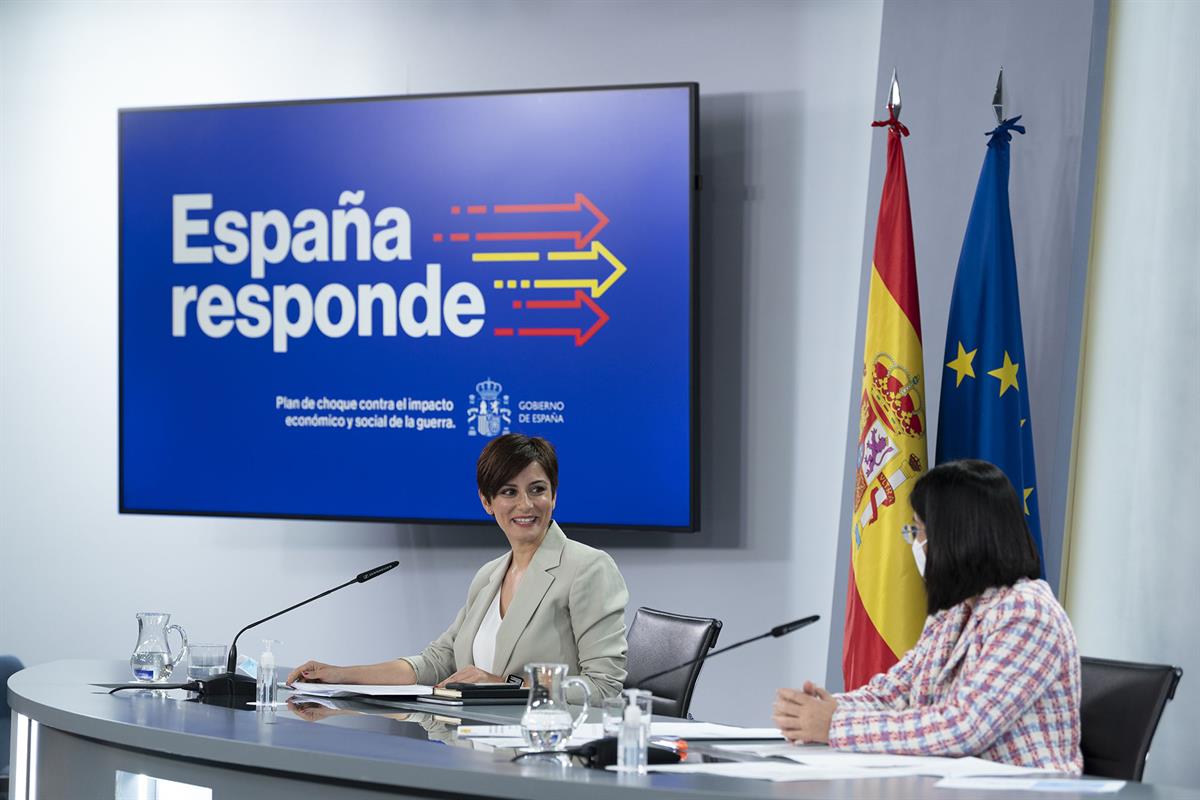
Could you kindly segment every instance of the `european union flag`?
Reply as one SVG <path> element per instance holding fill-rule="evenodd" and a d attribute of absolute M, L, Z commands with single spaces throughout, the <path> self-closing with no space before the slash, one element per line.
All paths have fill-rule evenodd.
<path fill-rule="evenodd" d="M 1009 200 L 1009 180 L 1011 131 L 1026 132 L 1017 117 L 1005 121 L 991 132 L 958 263 L 947 331 L 936 452 L 937 463 L 964 458 L 987 459 L 1002 469 L 1024 501 L 1026 518 L 1036 543 L 1040 560 L 1043 554 L 1028 391 Z"/>

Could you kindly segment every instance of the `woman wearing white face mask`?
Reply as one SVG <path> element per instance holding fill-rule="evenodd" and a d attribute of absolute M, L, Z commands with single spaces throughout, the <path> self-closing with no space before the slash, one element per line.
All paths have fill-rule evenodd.
<path fill-rule="evenodd" d="M 911 498 L 915 523 L 902 531 L 926 585 L 929 619 L 916 645 L 890 671 L 875 676 L 865 687 L 835 696 L 807 681 L 801 689 L 780 689 L 773 718 L 789 740 L 828 742 L 833 748 L 865 752 L 945 756 L 977 756 L 1002 762 L 1076 774 L 1081 773 L 1079 656 L 1071 623 L 1040 574 L 1037 551 L 1024 519 L 1023 506 L 1005 475 L 995 465 L 980 461 L 957 461 L 937 466 L 916 483 Z"/>
<path fill-rule="evenodd" d="M 918 573 L 923 578 L 925 577 L 927 542 L 927 538 L 923 522 L 914 513 L 914 524 L 902 526 L 901 533 L 905 540 L 911 546 Z"/>

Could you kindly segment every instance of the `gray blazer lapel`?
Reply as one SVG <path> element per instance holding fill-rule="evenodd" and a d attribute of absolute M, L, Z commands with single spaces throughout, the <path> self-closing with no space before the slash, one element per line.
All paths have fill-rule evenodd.
<path fill-rule="evenodd" d="M 473 645 L 475 637 L 506 572 L 511 559 L 511 555 L 507 558 L 502 559 L 489 578 L 487 582 L 475 596 L 455 639 L 455 661 L 458 666 L 473 664 Z"/>
<path fill-rule="evenodd" d="M 494 666 L 504 665 L 504 669 L 495 673 L 503 676 L 521 669 L 523 664 L 509 665 L 509 661 L 519 638 L 529 625 L 546 594 L 554 582 L 555 576 L 549 572 L 559 566 L 566 541 L 566 536 L 553 520 L 543 541 L 534 555 L 497 633 Z"/>

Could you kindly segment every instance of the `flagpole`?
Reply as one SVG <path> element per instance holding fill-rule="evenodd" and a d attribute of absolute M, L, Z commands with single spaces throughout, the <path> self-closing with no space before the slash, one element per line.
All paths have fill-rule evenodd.
<path fill-rule="evenodd" d="M 891 80 L 888 98 L 885 109 L 898 120 L 901 112 L 901 97 L 898 79 L 897 70 L 894 66 Z"/>
<path fill-rule="evenodd" d="M 996 118 L 997 124 L 1002 124 L 1005 120 L 1005 96 L 1003 86 L 1003 66 L 1001 65 L 995 86 L 992 103 L 993 110 Z"/>

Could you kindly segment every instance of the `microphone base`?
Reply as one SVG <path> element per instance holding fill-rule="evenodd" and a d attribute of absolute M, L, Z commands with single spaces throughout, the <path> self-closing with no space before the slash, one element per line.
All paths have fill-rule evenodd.
<path fill-rule="evenodd" d="M 618 737 L 610 736 L 594 740 L 565 750 L 566 753 L 582 758 L 588 767 L 602 769 L 616 765 L 618 760 Z M 679 763 L 682 759 L 680 753 L 672 749 L 652 744 L 648 746 L 648 765 Z"/>
<path fill-rule="evenodd" d="M 227 697 L 239 699 L 254 699 L 256 695 L 256 680 L 247 676 L 233 673 L 225 673 L 200 681 L 200 693 L 206 697 Z"/>

